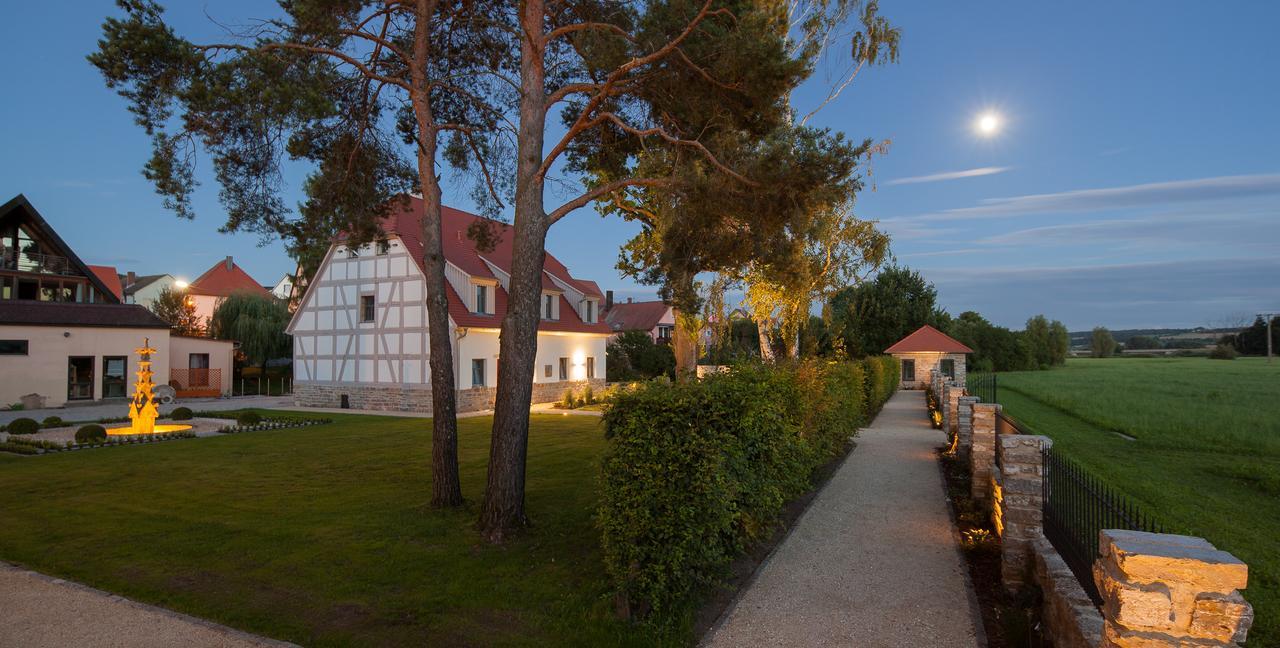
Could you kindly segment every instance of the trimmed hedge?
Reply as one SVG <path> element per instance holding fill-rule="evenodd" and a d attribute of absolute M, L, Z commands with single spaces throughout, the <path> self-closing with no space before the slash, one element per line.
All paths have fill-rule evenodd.
<path fill-rule="evenodd" d="M 237 424 L 241 426 L 251 426 L 259 424 L 262 419 L 258 413 L 250 410 L 239 413 L 236 417 Z"/>
<path fill-rule="evenodd" d="M 49 416 L 44 419 L 41 424 L 41 427 L 48 428 L 54 428 L 64 426 L 64 420 L 57 416 Z"/>
<path fill-rule="evenodd" d="M 13 420 L 5 428 L 8 433 L 12 435 L 17 435 L 34 434 L 40 431 L 40 424 L 32 418 L 22 417 Z"/>
<path fill-rule="evenodd" d="M 75 434 L 75 441 L 78 443 L 98 443 L 106 440 L 108 435 L 104 427 L 97 424 L 87 424 L 79 428 Z"/>
<path fill-rule="evenodd" d="M 189 420 L 193 418 L 193 414 L 192 410 L 186 407 L 177 407 L 169 415 L 170 420 Z"/>
<path fill-rule="evenodd" d="M 703 590 L 720 582 L 730 561 L 773 528 L 785 504 L 810 488 L 815 470 L 847 449 L 849 438 L 878 411 L 897 385 L 896 361 L 872 358 L 854 362 L 806 361 L 773 365 L 746 364 L 690 382 L 651 381 L 619 394 L 603 418 L 610 445 L 602 464 L 601 498 L 597 515 L 606 569 L 631 616 L 667 616 L 678 611 Z"/>

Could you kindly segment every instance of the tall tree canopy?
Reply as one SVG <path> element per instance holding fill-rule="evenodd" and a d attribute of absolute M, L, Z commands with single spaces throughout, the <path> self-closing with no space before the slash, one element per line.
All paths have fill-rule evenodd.
<path fill-rule="evenodd" d="M 433 505 L 452 506 L 462 503 L 457 467 L 453 364 L 448 325 L 440 231 L 440 173 L 445 164 L 473 183 L 483 204 L 498 205 L 503 184 L 489 166 L 502 159 L 501 115 L 488 101 L 511 93 L 494 75 L 512 66 L 509 32 L 486 18 L 507 5 L 467 0 L 368 1 L 294 0 L 279 3 L 278 15 L 228 33 L 220 42 L 197 43 L 180 36 L 164 20 L 162 7 L 148 0 L 117 0 L 125 16 L 106 20 L 98 50 L 89 57 L 110 86 L 128 100 L 137 122 L 152 139 L 153 153 L 143 172 L 178 216 L 193 218 L 197 159 L 202 151 L 211 161 L 226 219 L 223 229 L 283 237 L 304 269 L 313 269 L 336 234 L 345 232 L 355 243 L 375 238 L 394 197 L 421 190 L 425 206 L 423 230 L 433 403 Z M 306 201 L 295 214 L 281 197 L 285 166 L 291 162 L 307 165 Z"/>
<path fill-rule="evenodd" d="M 195 336 L 204 335 L 207 329 L 207 325 L 197 313 L 195 304 L 183 292 L 174 290 L 166 286 L 148 306 L 149 310 L 158 317 L 170 324 L 174 332 L 180 335 Z"/>
<path fill-rule="evenodd" d="M 291 339 L 285 332 L 290 316 L 285 302 L 273 297 L 246 292 L 237 292 L 222 299 L 211 316 L 209 330 L 212 338 L 237 341 L 247 364 L 262 366 L 269 360 L 290 356 L 292 346 Z"/>
<path fill-rule="evenodd" d="M 1114 356 L 1118 345 L 1111 333 L 1107 328 L 1098 326 L 1092 330 L 1090 343 L 1092 356 L 1096 358 L 1105 358 Z"/>
<path fill-rule="evenodd" d="M 894 265 L 881 270 L 873 280 L 843 289 L 836 293 L 829 302 L 832 334 L 850 357 L 858 357 L 879 354 L 898 340 L 927 323 L 945 330 L 950 317 L 937 305 L 937 290 L 917 272 L 903 266 Z"/>

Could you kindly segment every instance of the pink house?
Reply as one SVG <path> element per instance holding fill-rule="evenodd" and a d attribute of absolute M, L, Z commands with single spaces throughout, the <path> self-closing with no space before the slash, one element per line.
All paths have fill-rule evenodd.
<path fill-rule="evenodd" d="M 628 298 L 627 302 L 608 304 L 604 319 L 616 336 L 628 331 L 639 330 L 649 333 L 655 342 L 669 342 L 673 334 L 675 323 L 673 310 L 671 306 L 661 301 L 653 301 L 635 302 Z M 611 290 L 608 298 L 607 302 L 611 302 Z"/>
<path fill-rule="evenodd" d="M 197 316 L 206 326 L 218 304 L 226 297 L 234 293 L 245 291 L 263 296 L 270 297 L 271 293 L 251 277 L 235 263 L 230 255 L 223 260 L 216 264 L 191 283 L 186 290 L 189 300 L 195 304 Z"/>

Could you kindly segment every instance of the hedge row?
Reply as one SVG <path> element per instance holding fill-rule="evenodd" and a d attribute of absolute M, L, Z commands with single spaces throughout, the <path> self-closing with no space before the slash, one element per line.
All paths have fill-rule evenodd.
<path fill-rule="evenodd" d="M 690 601 L 695 594 L 720 581 L 733 558 L 772 528 L 786 503 L 811 487 L 814 470 L 845 450 L 849 437 L 870 420 L 897 387 L 896 361 L 873 358 L 854 362 L 807 361 L 775 365 L 745 364 L 695 382 L 675 383 L 659 380 L 619 394 L 603 418 L 610 446 L 603 462 L 598 522 L 607 571 L 631 616 L 666 616 Z"/>

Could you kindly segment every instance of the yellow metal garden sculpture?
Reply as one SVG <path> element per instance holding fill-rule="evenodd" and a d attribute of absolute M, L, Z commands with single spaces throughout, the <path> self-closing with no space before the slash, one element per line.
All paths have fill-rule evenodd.
<path fill-rule="evenodd" d="M 137 376 L 128 414 L 132 426 L 125 428 L 111 428 L 107 430 L 108 434 L 115 436 L 164 433 L 192 429 L 190 425 L 176 424 L 156 425 L 155 421 L 159 415 L 158 407 L 154 394 L 152 363 L 151 358 L 157 351 L 149 345 L 149 338 L 144 338 L 144 346 L 133 351 L 139 355 Z"/>

